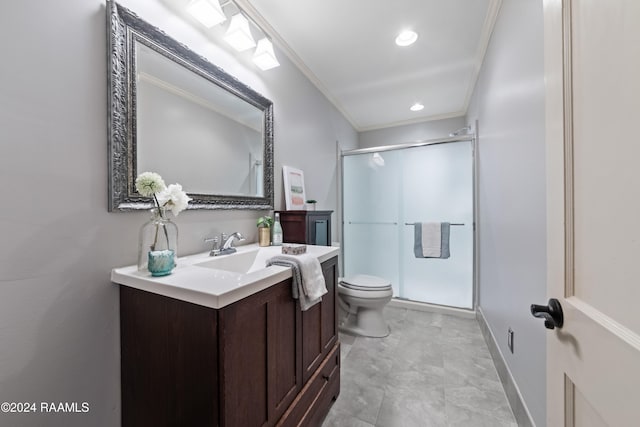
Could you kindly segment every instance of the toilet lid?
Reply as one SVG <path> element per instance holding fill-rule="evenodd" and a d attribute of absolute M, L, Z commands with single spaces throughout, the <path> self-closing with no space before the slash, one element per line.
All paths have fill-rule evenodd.
<path fill-rule="evenodd" d="M 384 290 L 391 289 L 391 286 L 390 282 L 386 280 L 379 277 L 367 275 L 359 274 L 353 276 L 347 277 L 342 279 L 341 284 L 346 288 L 357 290 L 377 290 Z"/>

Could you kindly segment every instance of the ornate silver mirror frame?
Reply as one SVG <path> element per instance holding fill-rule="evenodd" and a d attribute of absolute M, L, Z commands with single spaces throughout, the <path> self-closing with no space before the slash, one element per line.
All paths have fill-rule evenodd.
<path fill-rule="evenodd" d="M 138 174 L 136 156 L 136 56 L 135 43 L 140 43 L 188 69 L 253 106 L 263 111 L 263 190 L 261 196 L 189 193 L 189 189 L 185 188 L 191 198 L 188 209 L 251 209 L 262 210 L 273 209 L 274 188 L 273 165 L 273 107 L 272 102 L 238 80 L 143 20 L 134 13 L 112 1 L 107 0 L 108 53 L 108 80 L 109 94 L 108 117 L 109 177 L 109 211 L 121 211 L 152 208 L 152 200 L 137 193 L 135 187 L 135 179 Z M 213 166 L 222 159 L 210 159 Z"/>

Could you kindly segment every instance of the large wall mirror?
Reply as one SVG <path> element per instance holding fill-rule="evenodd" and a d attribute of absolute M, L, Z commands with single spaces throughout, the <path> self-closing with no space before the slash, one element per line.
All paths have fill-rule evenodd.
<path fill-rule="evenodd" d="M 273 121 L 272 102 L 140 18 L 132 12 L 112 1 L 107 1 L 109 41 L 109 153 L 110 189 L 109 211 L 150 208 L 152 201 L 136 192 L 135 179 L 140 172 L 151 171 L 159 173 L 167 183 L 180 183 L 192 199 L 188 209 L 273 209 Z"/>

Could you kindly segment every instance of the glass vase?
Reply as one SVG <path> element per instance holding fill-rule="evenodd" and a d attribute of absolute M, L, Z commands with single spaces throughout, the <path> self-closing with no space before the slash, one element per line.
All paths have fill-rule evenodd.
<path fill-rule="evenodd" d="M 176 264 L 177 252 L 177 244 L 178 230 L 176 224 L 172 222 L 164 208 L 154 208 L 150 210 L 152 218 L 141 227 L 139 235 L 138 266 L 138 271 L 148 271 L 154 276 L 162 276 L 170 274 Z"/>

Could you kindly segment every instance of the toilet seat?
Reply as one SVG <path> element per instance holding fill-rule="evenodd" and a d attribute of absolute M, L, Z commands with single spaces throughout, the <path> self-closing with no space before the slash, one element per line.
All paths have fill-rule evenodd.
<path fill-rule="evenodd" d="M 366 290 L 352 289 L 348 287 L 341 283 L 338 283 L 338 295 L 345 297 L 351 297 L 366 300 L 391 299 L 393 292 L 392 287 L 380 289 L 370 289 Z"/>
<path fill-rule="evenodd" d="M 340 284 L 345 288 L 357 291 L 385 291 L 393 289 L 390 282 L 379 277 L 361 274 L 359 274 L 341 279 Z"/>
<path fill-rule="evenodd" d="M 389 335 L 390 329 L 383 316 L 383 310 L 386 304 L 392 299 L 393 289 L 390 282 L 379 277 L 360 274 L 340 279 L 337 288 L 341 318 L 339 328 L 343 332 L 361 336 L 381 338 Z"/>

